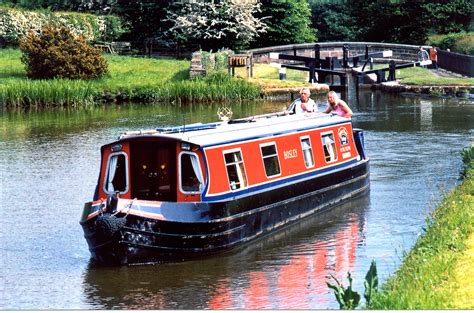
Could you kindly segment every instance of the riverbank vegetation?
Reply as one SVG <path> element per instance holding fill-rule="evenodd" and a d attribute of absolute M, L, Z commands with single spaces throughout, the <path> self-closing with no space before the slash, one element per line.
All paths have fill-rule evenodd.
<path fill-rule="evenodd" d="M 467 87 L 474 86 L 474 78 L 460 77 L 448 77 L 440 76 L 437 70 L 435 70 L 424 68 L 417 67 L 415 68 L 407 68 L 396 71 L 399 71 L 396 76 L 401 84 L 410 85 L 433 86 L 465 86 Z"/>
<path fill-rule="evenodd" d="M 461 274 L 471 272 L 472 264 L 464 261 L 468 256 L 465 250 L 470 248 L 469 253 L 474 253 L 474 245 L 468 243 L 474 241 L 474 145 L 462 151 L 463 159 L 466 165 L 466 170 L 461 174 L 465 177 L 461 185 L 445 195 L 438 207 L 432 213 L 428 220 L 424 233 L 418 240 L 411 251 L 404 255 L 403 263 L 393 276 L 386 281 L 381 292 L 375 294 L 368 309 L 446 309 L 473 308 L 469 302 L 472 298 L 474 283 L 473 276 Z"/>
<path fill-rule="evenodd" d="M 98 80 L 69 80 L 65 79 L 37 80 L 27 79 L 25 69 L 20 60 L 21 52 L 16 49 L 1 49 L 0 54 L 0 103 L 8 107 L 16 108 L 23 107 L 48 107 L 87 106 L 97 102 L 123 102 L 127 101 L 180 103 L 201 102 L 219 102 L 261 99 L 263 91 L 274 88 L 297 88 L 308 84 L 308 73 L 294 70 L 287 70 L 286 80 L 279 80 L 279 69 L 267 64 L 255 64 L 253 78 L 247 80 L 246 68 L 236 68 L 236 78 L 229 78 L 226 71 L 217 71 L 207 77 L 188 80 L 189 61 L 185 60 L 141 58 L 106 54 L 109 70 L 108 74 Z M 421 68 L 401 69 L 397 77 L 404 84 L 473 86 L 474 82 L 473 78 L 446 78 L 434 76 L 435 71 Z"/>
<path fill-rule="evenodd" d="M 19 50 L 13 49 L 3 49 L 0 53 L 0 102 L 9 107 L 40 107 L 63 106 L 80 106 L 89 105 L 97 101 L 109 101 L 116 102 L 129 101 L 182 103 L 193 102 L 217 102 L 253 99 L 260 97 L 261 91 L 259 87 L 239 78 L 229 78 L 226 73 L 218 73 L 202 78 L 188 80 L 189 61 L 183 60 L 139 58 L 113 55 L 105 55 L 109 66 L 109 73 L 100 79 L 94 80 L 70 80 L 64 79 L 42 80 L 28 80 L 24 68 L 20 61 L 21 54 Z"/>

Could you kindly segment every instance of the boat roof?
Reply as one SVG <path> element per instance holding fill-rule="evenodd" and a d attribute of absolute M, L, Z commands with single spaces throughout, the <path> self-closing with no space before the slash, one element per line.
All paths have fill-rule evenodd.
<path fill-rule="evenodd" d="M 255 116 L 239 119 L 207 124 L 199 123 L 174 127 L 151 129 L 153 130 L 128 131 L 120 135 L 119 140 L 141 137 L 156 137 L 180 140 L 204 147 L 260 138 L 307 130 L 332 125 L 350 122 L 350 119 L 331 114 L 319 113 L 291 114 L 286 112 L 280 112 Z"/>

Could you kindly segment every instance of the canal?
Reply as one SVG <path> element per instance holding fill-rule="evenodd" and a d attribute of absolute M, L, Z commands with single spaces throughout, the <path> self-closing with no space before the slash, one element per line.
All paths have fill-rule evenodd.
<path fill-rule="evenodd" d="M 474 103 L 468 100 L 427 98 L 363 91 L 344 94 L 354 112 L 354 125 L 365 130 L 366 149 L 371 161 L 371 186 L 370 193 L 347 202 L 326 213 L 320 214 L 256 242 L 231 252 L 197 260 L 145 266 L 119 267 L 97 267 L 90 264 L 90 256 L 79 222 L 83 204 L 92 199 L 99 168 L 100 146 L 117 138 L 121 132 L 187 123 L 216 121 L 217 105 L 173 106 L 131 105 L 100 107 L 76 110 L 54 110 L 46 112 L 2 112 L 0 136 L 1 209 L 0 228 L 0 309 L 301 309 L 339 308 L 334 296 L 327 287 L 328 275 L 333 274 L 347 285 L 346 274 L 351 271 L 354 281 L 354 289 L 363 294 L 363 280 L 372 260 L 376 260 L 381 283 L 398 267 L 405 252 L 409 250 L 423 230 L 427 218 L 443 194 L 457 185 L 462 165 L 459 152 L 474 139 Z M 288 103 L 231 104 L 234 118 L 282 110 Z M 319 109 L 325 108 L 324 99 L 314 99 L 321 101 Z"/>

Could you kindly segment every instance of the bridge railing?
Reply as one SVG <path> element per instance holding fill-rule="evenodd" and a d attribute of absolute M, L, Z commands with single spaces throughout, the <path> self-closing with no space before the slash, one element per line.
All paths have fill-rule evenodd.
<path fill-rule="evenodd" d="M 438 66 L 444 69 L 466 76 L 470 77 L 474 77 L 474 56 L 467 55 L 456 53 L 451 52 L 443 50 L 438 50 Z"/>
<path fill-rule="evenodd" d="M 412 45 L 385 43 L 363 42 L 325 42 L 323 43 L 309 43 L 269 47 L 247 50 L 246 52 L 253 54 L 255 63 L 263 63 L 270 62 L 269 53 L 277 53 L 297 55 L 310 57 L 314 57 L 318 51 L 322 60 L 328 57 L 334 57 L 343 58 L 343 46 L 347 45 L 349 49 L 349 57 L 364 54 L 368 45 L 371 52 L 380 52 L 386 50 L 394 51 L 391 59 L 396 61 L 397 63 L 417 61 L 417 54 L 419 50 L 419 45 Z M 446 51 L 442 50 L 438 50 L 438 67 L 470 77 L 474 77 L 474 56 L 470 56 Z M 427 50 L 432 46 L 422 46 Z"/>

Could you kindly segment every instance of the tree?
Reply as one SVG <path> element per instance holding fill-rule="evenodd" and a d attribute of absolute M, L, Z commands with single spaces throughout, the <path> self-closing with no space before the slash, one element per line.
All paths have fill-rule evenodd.
<path fill-rule="evenodd" d="M 444 0 L 438 0 L 436 1 L 430 1 L 424 4 L 423 6 L 425 13 L 425 25 L 428 31 L 428 34 L 436 33 L 441 34 L 455 33 L 469 30 L 470 24 L 473 23 L 472 16 L 474 13 L 474 3 L 470 0 L 452 0 L 448 1 Z"/>
<path fill-rule="evenodd" d="M 311 19 L 313 28 L 317 30 L 318 40 L 322 42 L 329 41 L 349 41 L 354 39 L 353 30 L 350 26 L 352 17 L 350 15 L 349 7 L 342 1 L 312 1 L 310 3 L 312 14 Z"/>
<path fill-rule="evenodd" d="M 352 18 L 351 28 L 353 29 L 354 36 L 359 41 L 384 42 L 407 43 L 424 43 L 426 39 L 426 27 L 423 22 L 424 18 L 423 8 L 420 1 L 419 5 L 413 5 L 413 2 L 401 0 L 394 0 L 390 1 L 384 0 L 367 0 L 363 1 L 353 0 L 348 0 L 348 4 Z"/>
<path fill-rule="evenodd" d="M 174 10 L 170 10 L 168 21 L 171 21 L 173 24 L 169 31 L 177 40 L 184 41 L 199 42 L 204 49 L 216 49 L 225 47 L 229 48 L 240 49 L 248 47 L 250 41 L 259 36 L 260 33 L 265 32 L 266 26 L 260 19 L 253 15 L 260 10 L 260 3 L 255 1 L 223 0 L 215 2 L 197 1 L 181 3 L 175 5 Z"/>
<path fill-rule="evenodd" d="M 258 15 L 268 26 L 267 32 L 264 37 L 253 43 L 253 46 L 257 46 L 261 47 L 268 46 L 292 44 L 310 42 L 314 42 L 316 38 L 315 30 L 311 28 L 311 11 L 307 0 L 262 0 L 262 12 Z"/>

